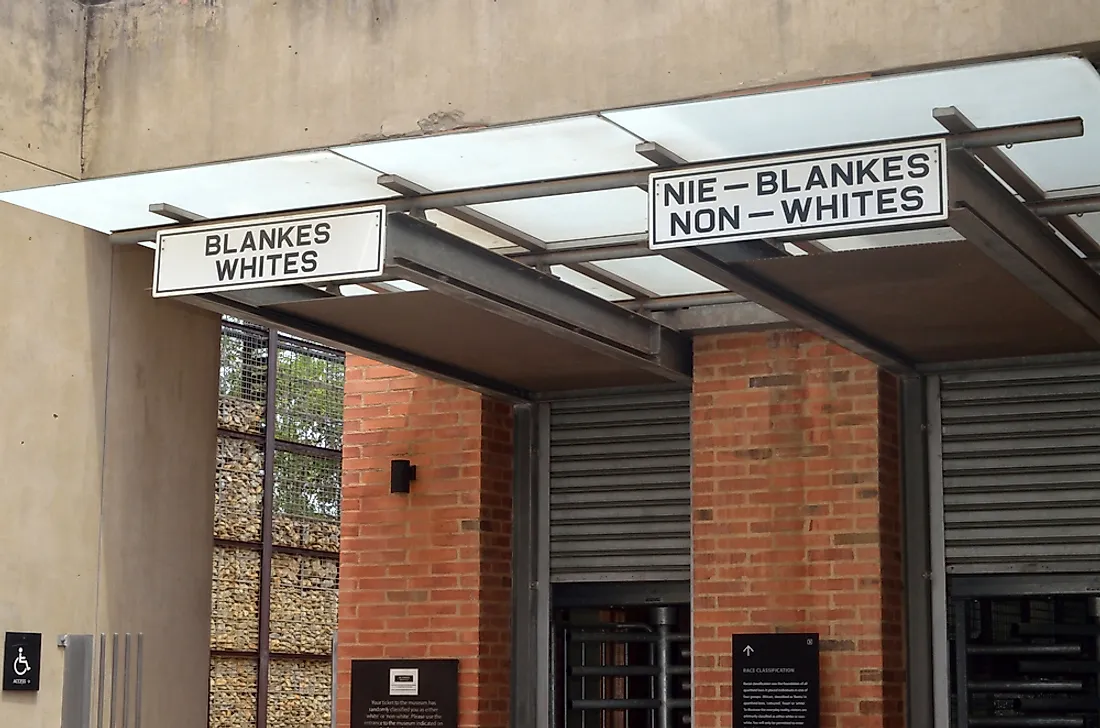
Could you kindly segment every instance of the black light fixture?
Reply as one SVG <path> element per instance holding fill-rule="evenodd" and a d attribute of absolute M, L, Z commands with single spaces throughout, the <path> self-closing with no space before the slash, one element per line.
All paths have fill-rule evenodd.
<path fill-rule="evenodd" d="M 411 489 L 411 482 L 415 481 L 416 477 L 416 466 L 411 464 L 410 460 L 391 460 L 391 470 L 390 493 L 409 493 Z"/>

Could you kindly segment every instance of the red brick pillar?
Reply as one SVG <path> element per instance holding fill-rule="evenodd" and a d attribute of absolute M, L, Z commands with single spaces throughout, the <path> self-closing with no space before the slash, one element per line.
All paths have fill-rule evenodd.
<path fill-rule="evenodd" d="M 696 339 L 693 408 L 694 683 L 696 728 L 728 728 L 732 723 L 732 634 L 737 632 L 812 631 L 822 635 L 822 726 L 845 728 L 903 726 L 904 657 L 897 393 L 896 381 L 863 359 L 808 333 L 778 333 L 721 335 Z"/>
<path fill-rule="evenodd" d="M 350 669 L 353 658 L 456 658 L 460 660 L 460 727 L 505 728 L 509 715 L 512 424 L 510 407 L 468 391 L 349 355 L 346 376 L 342 530 L 339 593 L 338 725 L 347 728 L 350 722 Z M 409 459 L 418 469 L 409 494 L 389 493 L 390 460 Z"/>

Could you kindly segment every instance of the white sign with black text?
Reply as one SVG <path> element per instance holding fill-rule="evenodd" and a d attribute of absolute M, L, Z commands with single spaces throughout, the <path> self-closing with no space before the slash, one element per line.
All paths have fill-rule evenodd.
<path fill-rule="evenodd" d="M 829 236 L 875 228 L 895 228 L 947 220 L 947 197 L 946 143 L 943 139 L 878 145 L 840 151 L 821 152 L 654 173 L 650 177 L 649 248 L 661 249 L 771 238 L 814 235 Z"/>
<path fill-rule="evenodd" d="M 330 212 L 275 216 L 232 224 L 199 224 L 158 232 L 154 272 L 153 297 L 165 297 L 257 288 L 298 283 L 315 283 L 368 278 L 381 275 L 384 261 L 386 211 L 384 207 L 376 205 Z"/>
<path fill-rule="evenodd" d="M 390 696 L 419 696 L 419 669 L 415 668 L 390 668 L 389 672 L 390 678 L 389 692 Z"/>

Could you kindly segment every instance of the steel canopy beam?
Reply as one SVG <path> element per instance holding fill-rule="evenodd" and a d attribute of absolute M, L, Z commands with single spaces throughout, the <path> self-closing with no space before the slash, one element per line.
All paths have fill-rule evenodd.
<path fill-rule="evenodd" d="M 1036 184 L 1013 162 L 999 149 L 995 147 L 973 149 L 973 155 L 1019 195 L 1027 203 L 1043 202 L 1046 198 L 1046 193 Z M 1049 223 L 1083 254 L 1088 256 L 1100 254 L 1100 245 L 1074 221 L 1068 217 L 1055 215 L 1048 219 Z M 965 134 L 977 131 L 977 127 L 955 106 L 933 109 L 933 118 L 951 134 Z"/>
<path fill-rule="evenodd" d="M 681 248 L 663 252 L 669 259 L 740 294 L 800 327 L 817 333 L 889 371 L 901 375 L 915 374 L 914 364 L 909 358 L 886 343 L 877 340 L 791 293 L 763 279 L 742 265 L 724 264 L 693 248 Z"/>
<path fill-rule="evenodd" d="M 692 373 L 690 340 L 648 318 L 597 297 L 545 274 L 406 215 L 391 214 L 387 220 L 386 271 L 508 318 L 656 373 L 673 381 L 689 381 Z"/>
<path fill-rule="evenodd" d="M 1100 279 L 1083 260 L 1073 253 L 1046 224 L 990 175 L 969 153 L 957 150 L 949 153 L 948 172 L 951 207 L 948 221 L 956 231 L 1026 285 L 1050 305 L 1078 325 L 1095 340 L 1100 342 Z"/>
<path fill-rule="evenodd" d="M 515 403 L 531 401 L 534 393 L 496 379 L 381 342 L 362 337 L 272 308 L 260 308 L 215 294 L 205 294 L 180 299 L 215 313 L 239 318 L 313 340 L 338 350 L 361 355 L 380 362 Z"/>
<path fill-rule="evenodd" d="M 653 313 L 654 319 L 684 333 L 719 333 L 737 331 L 749 331 L 782 327 L 791 325 L 785 318 L 749 300 L 731 303 L 700 305 L 675 310 L 657 311 Z"/>
<path fill-rule="evenodd" d="M 513 227 L 500 222 L 489 216 L 466 207 L 457 207 L 439 210 L 458 220 L 487 232 L 529 251 L 545 251 L 547 247 L 545 242 Z M 654 294 L 608 271 L 578 261 L 568 263 L 567 267 L 600 283 L 626 294 L 632 298 L 652 298 Z M 408 197 L 418 197 L 432 193 L 430 189 L 399 176 L 387 174 L 379 177 L 376 182 L 381 186 Z"/>

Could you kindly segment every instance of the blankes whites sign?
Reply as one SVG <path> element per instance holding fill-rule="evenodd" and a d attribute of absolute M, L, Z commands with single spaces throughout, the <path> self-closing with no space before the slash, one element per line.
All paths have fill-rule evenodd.
<path fill-rule="evenodd" d="M 315 283 L 368 278 L 381 275 L 383 269 L 386 213 L 384 206 L 371 206 L 324 213 L 276 216 L 233 224 L 205 224 L 161 231 L 157 236 L 153 297 L 165 297 L 266 287 L 296 283 Z"/>
<path fill-rule="evenodd" d="M 862 230 L 909 227 L 947 220 L 946 144 L 942 139 L 889 144 L 746 161 L 737 163 L 654 173 L 650 178 L 650 248 L 659 249 L 795 236 L 835 236 Z"/>

